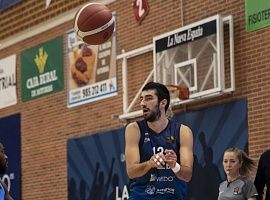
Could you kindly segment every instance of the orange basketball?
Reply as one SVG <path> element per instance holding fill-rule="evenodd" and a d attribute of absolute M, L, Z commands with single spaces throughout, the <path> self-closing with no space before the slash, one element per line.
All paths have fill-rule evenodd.
<path fill-rule="evenodd" d="M 89 3 L 84 6 L 76 13 L 74 21 L 74 29 L 78 37 L 83 41 L 88 44 L 92 45 L 96 45 L 101 44 L 107 41 L 111 36 L 114 30 L 115 26 L 115 21 L 110 10 L 104 5 L 100 3 Z"/>

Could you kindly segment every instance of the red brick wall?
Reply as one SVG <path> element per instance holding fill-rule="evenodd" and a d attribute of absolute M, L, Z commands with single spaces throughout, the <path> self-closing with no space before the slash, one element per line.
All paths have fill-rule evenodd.
<path fill-rule="evenodd" d="M 256 159 L 262 151 L 270 147 L 270 103 L 269 99 L 270 91 L 270 72 L 269 68 L 270 58 L 269 48 L 270 44 L 270 27 L 248 34 L 245 29 L 244 1 L 210 0 L 195 0 L 191 1 L 177 0 L 148 0 L 150 12 L 140 26 L 135 20 L 130 0 L 117 0 L 108 5 L 111 10 L 116 11 L 117 18 L 118 47 L 117 51 L 120 55 L 122 49 L 129 51 L 152 43 L 152 37 L 182 26 L 182 21 L 185 25 L 216 14 L 227 15 L 233 15 L 234 19 L 235 39 L 235 66 L 236 90 L 233 95 L 207 100 L 186 106 L 187 111 L 244 97 L 248 99 L 249 154 Z M 64 90 L 54 94 L 24 103 L 21 100 L 20 76 L 17 76 L 18 94 L 18 104 L 4 109 L 0 109 L 0 118 L 17 113 L 21 113 L 22 169 L 22 199 L 29 200 L 54 199 L 67 199 L 67 172 L 66 143 L 67 139 L 123 126 L 119 120 L 111 118 L 116 114 L 122 114 L 122 96 L 121 61 L 118 61 L 118 73 L 119 95 L 114 97 L 68 109 L 67 103 L 66 80 Z M 76 7 L 88 1 L 84 0 L 53 0 L 48 10 L 45 10 L 45 0 L 25 0 L 24 1 L 0 13 L 0 41 L 23 31 Z M 46 41 L 63 34 L 72 27 L 72 20 L 62 25 L 6 48 L 0 51 L 0 59 L 14 53 L 18 54 L 17 63 L 17 74 L 20 75 L 20 65 L 19 54 L 25 49 Z M 134 95 L 152 68 L 152 52 L 128 60 L 129 96 Z"/>

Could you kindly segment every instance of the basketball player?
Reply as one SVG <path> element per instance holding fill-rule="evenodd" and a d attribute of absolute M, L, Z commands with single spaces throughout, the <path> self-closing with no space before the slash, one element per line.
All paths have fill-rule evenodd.
<path fill-rule="evenodd" d="M 162 84 L 154 82 L 150 82 L 145 85 L 140 96 L 140 104 L 143 111 L 144 120 L 127 124 L 125 135 L 126 143 L 125 152 L 127 173 L 130 179 L 130 196 L 129 200 L 177 200 L 183 200 L 187 191 L 187 186 L 186 182 L 190 181 L 192 175 L 193 159 L 193 136 L 190 128 L 182 124 L 175 123 L 166 117 L 166 112 L 170 103 L 170 95 L 168 89 Z"/>
<path fill-rule="evenodd" d="M 255 164 L 253 160 L 249 158 L 245 152 L 237 148 L 230 148 L 225 151 L 223 158 L 223 164 L 224 170 L 227 176 L 227 180 L 221 183 L 219 187 L 219 193 L 218 200 L 256 200 L 258 194 L 255 186 L 253 182 L 250 177 L 250 171 L 254 168 Z"/>
<path fill-rule="evenodd" d="M 8 158 L 6 154 L 5 153 L 4 147 L 1 142 L 0 145 L 0 174 L 4 174 L 6 171 L 8 162 L 7 159 Z M 0 200 L 13 200 L 13 199 L 10 195 L 7 188 L 6 184 L 0 179 Z"/>

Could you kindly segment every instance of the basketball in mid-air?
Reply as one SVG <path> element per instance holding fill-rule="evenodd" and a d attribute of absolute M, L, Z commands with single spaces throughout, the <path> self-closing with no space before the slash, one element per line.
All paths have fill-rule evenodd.
<path fill-rule="evenodd" d="M 101 44 L 105 42 L 112 36 L 115 26 L 115 21 L 111 11 L 104 5 L 100 3 L 89 3 L 85 5 L 80 9 L 79 9 L 75 16 L 74 21 L 74 29 L 78 37 L 84 42 L 90 45 L 97 45 Z"/>

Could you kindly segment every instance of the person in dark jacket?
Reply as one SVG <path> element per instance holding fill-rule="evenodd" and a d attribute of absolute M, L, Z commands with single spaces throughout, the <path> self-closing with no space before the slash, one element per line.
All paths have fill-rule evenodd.
<path fill-rule="evenodd" d="M 264 189 L 266 185 L 266 196 L 265 200 L 270 200 L 270 149 L 269 149 L 262 154 L 259 160 L 257 171 L 254 183 L 257 189 L 258 195 L 258 200 L 262 200 L 264 195 Z"/>

